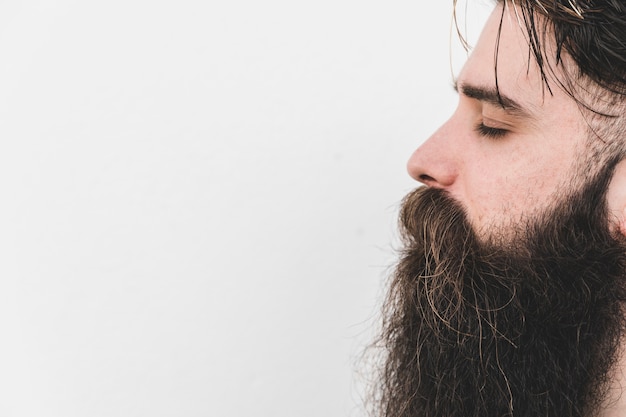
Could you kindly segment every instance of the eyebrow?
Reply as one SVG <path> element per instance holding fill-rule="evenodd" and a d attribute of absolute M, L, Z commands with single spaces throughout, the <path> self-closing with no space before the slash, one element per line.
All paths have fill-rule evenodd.
<path fill-rule="evenodd" d="M 454 90 L 470 98 L 485 102 L 495 106 L 498 106 L 515 116 L 522 117 L 530 117 L 530 113 L 524 107 L 514 100 L 498 91 L 494 88 L 464 84 L 458 84 L 455 82 L 453 86 Z"/>

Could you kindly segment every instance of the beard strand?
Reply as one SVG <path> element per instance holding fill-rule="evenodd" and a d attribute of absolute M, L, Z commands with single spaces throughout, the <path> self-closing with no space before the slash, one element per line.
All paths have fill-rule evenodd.
<path fill-rule="evenodd" d="M 541 218 L 528 223 L 523 238 L 515 238 L 505 242 L 483 242 L 475 235 L 461 207 L 441 190 L 420 187 L 404 199 L 400 216 L 400 227 L 404 248 L 391 282 L 383 313 L 383 330 L 378 343 L 385 349 L 385 360 L 377 382 L 378 415 L 386 417 L 485 417 L 522 416 L 587 417 L 595 415 L 606 395 L 610 381 L 609 373 L 616 359 L 624 328 L 626 244 L 609 230 L 605 196 L 612 170 L 608 169 L 578 192 L 565 199 Z"/>

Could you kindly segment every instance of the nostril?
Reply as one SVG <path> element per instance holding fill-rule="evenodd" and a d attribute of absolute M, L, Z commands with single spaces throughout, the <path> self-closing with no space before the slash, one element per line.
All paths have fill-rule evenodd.
<path fill-rule="evenodd" d="M 426 174 L 423 174 L 419 175 L 419 181 L 426 183 L 430 183 L 435 181 L 434 178 Z"/>

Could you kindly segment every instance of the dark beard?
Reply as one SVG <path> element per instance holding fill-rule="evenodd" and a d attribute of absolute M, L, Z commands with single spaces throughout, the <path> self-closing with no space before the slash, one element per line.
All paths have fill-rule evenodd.
<path fill-rule="evenodd" d="M 401 232 L 405 247 L 393 277 L 384 310 L 383 332 L 380 340 L 386 356 L 378 386 L 378 415 L 386 417 L 587 417 L 595 415 L 607 393 L 611 369 L 616 360 L 624 328 L 626 249 L 623 240 L 609 230 L 605 196 L 613 169 L 608 169 L 578 192 L 564 199 L 541 218 L 529 223 L 524 237 L 505 244 L 486 243 L 476 238 L 461 208 L 440 189 L 419 188 L 405 198 L 400 217 Z"/>

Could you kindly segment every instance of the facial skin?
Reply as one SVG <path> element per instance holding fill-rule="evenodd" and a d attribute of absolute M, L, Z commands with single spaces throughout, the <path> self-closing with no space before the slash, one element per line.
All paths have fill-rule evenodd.
<path fill-rule="evenodd" d="M 421 146 L 414 153 L 408 163 L 408 171 L 413 178 L 430 187 L 443 189 L 464 207 L 475 230 L 482 236 L 492 235 L 497 230 L 505 234 L 530 217 L 538 215 L 568 190 L 579 184 L 590 168 L 584 157 L 590 135 L 588 127 L 575 101 L 552 83 L 552 94 L 547 91 L 534 61 L 529 60 L 529 47 L 513 9 L 507 6 L 502 20 L 497 63 L 497 77 L 501 96 L 512 99 L 519 105 L 519 109 L 505 108 L 497 102 L 494 69 L 496 65 L 494 53 L 503 7 L 501 3 L 491 15 L 476 46 L 456 81 L 456 88 L 459 94 L 458 108 L 449 120 Z"/>

